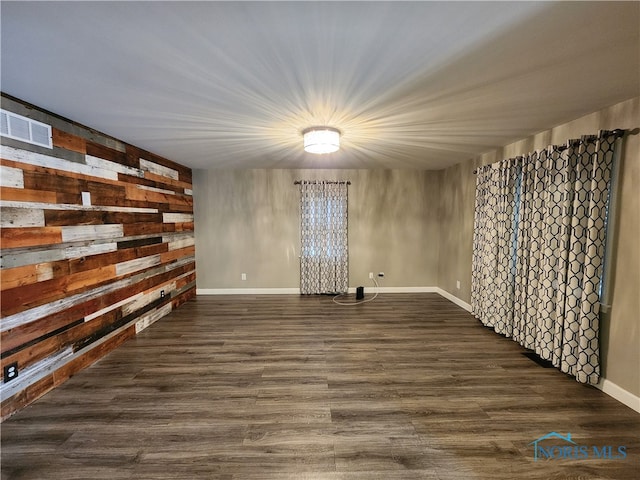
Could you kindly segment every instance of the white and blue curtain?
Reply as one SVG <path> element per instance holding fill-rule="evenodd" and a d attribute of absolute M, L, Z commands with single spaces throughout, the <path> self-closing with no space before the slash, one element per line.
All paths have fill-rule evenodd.
<path fill-rule="evenodd" d="M 476 183 L 476 193 L 471 300 L 472 310 L 482 323 L 511 338 L 583 383 L 597 384 L 600 375 L 599 354 L 599 312 L 612 170 L 617 138 L 622 135 L 621 130 L 570 141 L 564 146 L 554 146 L 525 156 L 479 167 Z"/>
<path fill-rule="evenodd" d="M 300 258 L 300 294 L 323 294 L 348 292 L 348 182 L 312 181 L 301 181 L 300 186 L 301 251 Z"/>

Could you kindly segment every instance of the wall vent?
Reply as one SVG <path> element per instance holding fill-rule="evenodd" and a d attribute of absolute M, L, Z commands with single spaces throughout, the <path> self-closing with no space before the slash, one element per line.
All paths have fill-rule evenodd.
<path fill-rule="evenodd" d="M 0 135 L 6 137 L 51 149 L 53 148 L 52 141 L 51 126 L 8 111 L 0 109 Z"/>

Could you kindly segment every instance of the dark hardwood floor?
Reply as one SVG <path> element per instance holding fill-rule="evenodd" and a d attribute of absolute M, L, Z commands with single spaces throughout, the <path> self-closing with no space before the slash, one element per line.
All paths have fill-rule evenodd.
<path fill-rule="evenodd" d="M 436 294 L 393 294 L 356 306 L 338 306 L 328 297 L 272 296 L 199 296 L 2 424 L 2 479 L 109 479 L 385 480 L 440 479 L 640 479 L 640 415 L 592 387 L 581 385 L 557 370 L 542 367 L 522 355 L 523 348 L 483 327 L 470 314 Z M 534 459 L 533 441 L 551 432 L 572 436 L 577 453 L 584 445 L 588 458 Z M 607 447 L 626 447 L 626 458 L 597 458 L 592 447 Z M 570 448 L 574 445 L 556 438 L 541 442 L 548 450 L 554 445 Z"/>

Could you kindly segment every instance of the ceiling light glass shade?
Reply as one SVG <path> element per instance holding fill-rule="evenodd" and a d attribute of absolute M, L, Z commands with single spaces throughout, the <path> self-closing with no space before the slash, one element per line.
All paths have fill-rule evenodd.
<path fill-rule="evenodd" d="M 334 128 L 328 127 L 311 127 L 303 131 L 304 149 L 307 152 L 317 154 L 323 154 L 335 152 L 340 148 L 340 131 Z"/>

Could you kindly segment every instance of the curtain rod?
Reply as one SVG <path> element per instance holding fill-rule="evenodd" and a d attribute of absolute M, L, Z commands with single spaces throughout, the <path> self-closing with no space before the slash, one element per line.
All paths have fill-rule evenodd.
<path fill-rule="evenodd" d="M 296 180 L 295 182 L 294 180 L 294 185 L 305 184 L 342 184 L 351 185 L 351 181 L 338 181 L 308 180 Z"/>
<path fill-rule="evenodd" d="M 560 145 L 551 145 L 542 150 L 549 148 L 553 148 L 558 150 L 563 151 L 572 146 L 576 146 L 581 143 L 585 143 L 591 141 L 596 140 L 601 137 L 606 136 L 615 136 L 616 138 L 623 137 L 626 133 L 633 134 L 637 134 L 640 130 L 636 129 L 630 131 L 623 129 L 615 129 L 610 131 L 603 130 L 597 135 L 585 135 L 578 139 L 573 139 L 567 140 L 566 144 Z M 521 155 L 514 157 L 511 159 L 516 159 L 523 158 L 525 155 Z M 472 173 L 477 175 L 478 169 L 474 169 Z"/>

